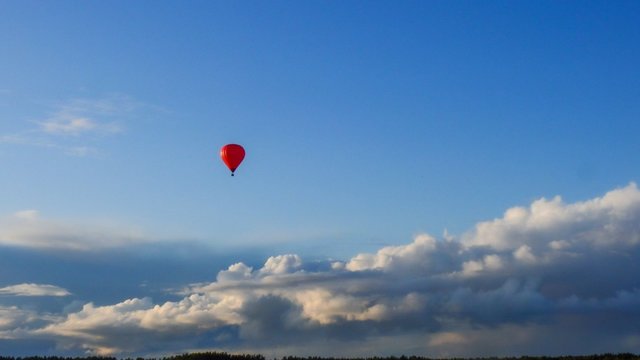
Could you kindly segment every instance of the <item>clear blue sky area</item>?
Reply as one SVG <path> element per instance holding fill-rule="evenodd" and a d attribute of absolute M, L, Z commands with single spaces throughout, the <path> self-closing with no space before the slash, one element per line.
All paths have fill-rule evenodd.
<path fill-rule="evenodd" d="M 61 135 L 47 141 L 91 148 L 88 156 L 72 156 L 51 147 L 4 143 L 0 146 L 2 213 L 33 208 L 51 216 L 115 218 L 171 234 L 195 236 L 217 241 L 288 237 L 335 237 L 400 243 L 417 232 L 465 232 L 474 222 L 499 215 L 507 207 L 558 194 L 577 201 L 639 178 L 638 142 L 640 35 L 638 2 L 468 2 L 464 1 L 234 2 L 197 1 L 79 2 L 8 1 L 0 4 L 1 133 L 8 136 L 37 130 L 39 124 L 76 100 L 130 102 L 130 108 L 114 114 L 83 114 L 118 126 L 118 133 Z M 227 142 L 242 143 L 249 153 L 236 178 L 229 178 L 217 156 L 218 149 Z"/>

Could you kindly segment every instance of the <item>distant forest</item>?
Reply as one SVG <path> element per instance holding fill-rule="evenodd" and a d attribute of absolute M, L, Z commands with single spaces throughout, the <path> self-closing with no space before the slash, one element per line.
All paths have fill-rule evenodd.
<path fill-rule="evenodd" d="M 201 353 L 191 353 L 160 358 L 133 358 L 99 357 L 95 356 L 85 357 L 32 356 L 22 357 L 12 357 L 0 356 L 0 360 L 267 360 L 263 355 L 246 354 L 238 355 L 221 352 L 203 352 Z M 625 353 L 614 354 L 609 353 L 605 354 L 576 356 L 531 356 L 509 357 L 489 357 L 467 358 L 447 358 L 449 359 L 438 358 L 438 360 L 640 360 L 640 355 Z M 272 360 L 436 360 L 433 358 L 413 356 L 368 357 L 364 358 L 319 357 L 308 357 L 286 356 L 279 359 Z"/>

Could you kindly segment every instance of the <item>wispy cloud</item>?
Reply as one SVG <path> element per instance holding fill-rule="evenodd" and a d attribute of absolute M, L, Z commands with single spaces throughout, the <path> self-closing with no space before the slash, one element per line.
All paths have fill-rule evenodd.
<path fill-rule="evenodd" d="M 40 123 L 40 124 L 45 132 L 56 134 L 60 133 L 65 134 L 78 134 L 83 132 L 92 131 L 96 129 L 97 123 L 89 119 L 83 118 L 73 118 L 75 119 L 53 120 L 46 121 Z"/>
<path fill-rule="evenodd" d="M 8 134 L 0 134 L 0 144 L 8 144 L 56 149 L 73 156 L 86 156 L 99 153 L 99 146 L 104 139 L 116 135 L 125 133 L 126 123 L 136 116 L 141 109 L 147 109 L 151 108 L 127 96 L 121 95 L 111 95 L 106 97 L 90 99 L 82 98 L 71 99 L 53 106 L 48 113 L 38 120 L 25 121 L 26 128 L 20 132 Z"/>
<path fill-rule="evenodd" d="M 70 156 L 75 156 L 80 157 L 97 155 L 101 153 L 99 149 L 93 146 L 88 145 L 74 145 L 71 143 L 60 142 L 55 139 L 44 137 L 40 134 L 32 131 L 28 131 L 23 133 L 18 134 L 0 135 L 0 144 L 16 145 L 33 147 L 44 148 L 59 151 Z M 83 144 L 86 142 L 80 141 Z"/>
<path fill-rule="evenodd" d="M 374 253 L 359 254 L 345 261 L 328 261 L 322 265 L 306 263 L 296 254 L 272 255 L 258 270 L 240 261 L 219 272 L 214 282 L 186 287 L 183 299 L 158 303 L 149 298 L 133 298 L 111 305 L 86 304 L 81 310 L 53 319 L 44 326 L 30 328 L 27 336 L 43 337 L 100 354 L 143 353 L 159 348 L 169 351 L 203 348 L 249 351 L 280 349 L 286 354 L 365 355 L 410 353 L 437 356 L 514 355 L 527 353 L 550 354 L 621 351 L 640 352 L 640 334 L 635 324 L 640 323 L 640 282 L 636 271 L 640 262 L 640 192 L 634 183 L 588 201 L 565 205 L 560 198 L 537 200 L 527 207 L 518 207 L 507 210 L 502 218 L 481 223 L 458 238 L 448 235 L 441 239 L 423 233 L 406 245 L 384 247 Z M 26 211 L 21 216 L 28 219 L 34 215 Z"/>
<path fill-rule="evenodd" d="M 65 289 L 54 285 L 42 284 L 24 283 L 0 288 L 0 295 L 28 296 L 54 296 L 58 297 L 71 295 L 71 293 Z"/>
<path fill-rule="evenodd" d="M 77 136 L 85 134 L 91 134 L 110 135 L 119 133 L 124 131 L 122 122 L 143 105 L 126 96 L 119 95 L 105 98 L 93 99 L 74 99 L 62 104 L 58 105 L 52 115 L 46 119 L 41 121 L 36 121 L 42 132 L 54 135 L 73 135 Z"/>

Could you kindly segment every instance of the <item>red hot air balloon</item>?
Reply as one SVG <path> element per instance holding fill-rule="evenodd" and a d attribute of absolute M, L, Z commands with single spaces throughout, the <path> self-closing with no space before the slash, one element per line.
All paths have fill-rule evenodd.
<path fill-rule="evenodd" d="M 243 160 L 245 156 L 245 152 L 244 148 L 240 145 L 236 144 L 227 144 L 222 147 L 220 151 L 220 156 L 222 160 L 231 171 L 231 176 L 234 176 L 234 172 Z"/>

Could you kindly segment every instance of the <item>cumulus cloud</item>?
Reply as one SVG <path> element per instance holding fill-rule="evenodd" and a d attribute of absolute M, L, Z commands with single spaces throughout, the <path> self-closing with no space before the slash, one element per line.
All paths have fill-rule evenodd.
<path fill-rule="evenodd" d="M 121 226 L 90 223 L 82 223 L 42 218 L 37 210 L 23 210 L 6 217 L 0 217 L 0 245 L 42 249 L 62 249 L 80 251 L 96 250 L 123 246 L 138 243 L 142 243 L 150 241 L 140 230 Z"/>
<path fill-rule="evenodd" d="M 358 254 L 345 261 L 330 261 L 323 267 L 309 266 L 296 254 L 272 256 L 257 270 L 239 261 L 219 272 L 214 282 L 190 286 L 181 299 L 156 304 L 151 298 L 132 298 L 113 305 L 86 304 L 82 309 L 51 320 L 46 325 L 27 328 L 30 335 L 54 339 L 67 347 L 86 349 L 98 354 L 141 353 L 158 350 L 180 351 L 184 349 L 213 348 L 240 351 L 283 349 L 289 354 L 311 355 L 323 348 L 321 354 L 355 356 L 410 353 L 431 356 L 473 356 L 640 351 L 640 332 L 636 324 L 640 323 L 640 268 L 640 192 L 634 183 L 588 201 L 565 205 L 560 198 L 537 200 L 528 207 L 508 209 L 502 218 L 480 223 L 473 229 L 457 238 L 449 235 L 441 239 L 426 234 L 416 236 L 409 244 L 385 247 L 374 253 Z M 35 214 L 24 212 L 21 220 L 31 220 Z"/>
<path fill-rule="evenodd" d="M 484 246 L 498 250 L 515 250 L 525 245 L 535 250 L 543 250 L 547 246 L 552 248 L 560 246 L 566 248 L 588 246 L 598 247 L 613 246 L 636 246 L 640 241 L 640 225 L 637 221 L 640 211 L 640 194 L 635 182 L 624 188 L 614 190 L 599 198 L 573 204 L 565 204 L 559 195 L 550 200 L 544 198 L 533 202 L 528 208 L 516 207 L 508 209 L 502 218 L 479 223 L 474 230 L 463 238 L 463 244 L 468 247 Z"/>
<path fill-rule="evenodd" d="M 54 285 L 42 284 L 26 283 L 21 284 L 13 285 L 0 288 L 0 295 L 30 296 L 67 296 L 72 294 L 65 289 Z"/>
<path fill-rule="evenodd" d="M 302 266 L 302 259 L 298 255 L 292 254 L 286 254 L 288 255 L 283 255 L 271 257 L 267 260 L 262 269 L 260 270 L 262 274 L 284 274 L 296 271 Z"/>
<path fill-rule="evenodd" d="M 9 338 L 9 331 L 15 329 L 21 325 L 28 322 L 35 317 L 34 313 L 28 311 L 22 310 L 15 306 L 10 307 L 6 307 L 2 306 L 0 309 L 0 338 Z"/>

